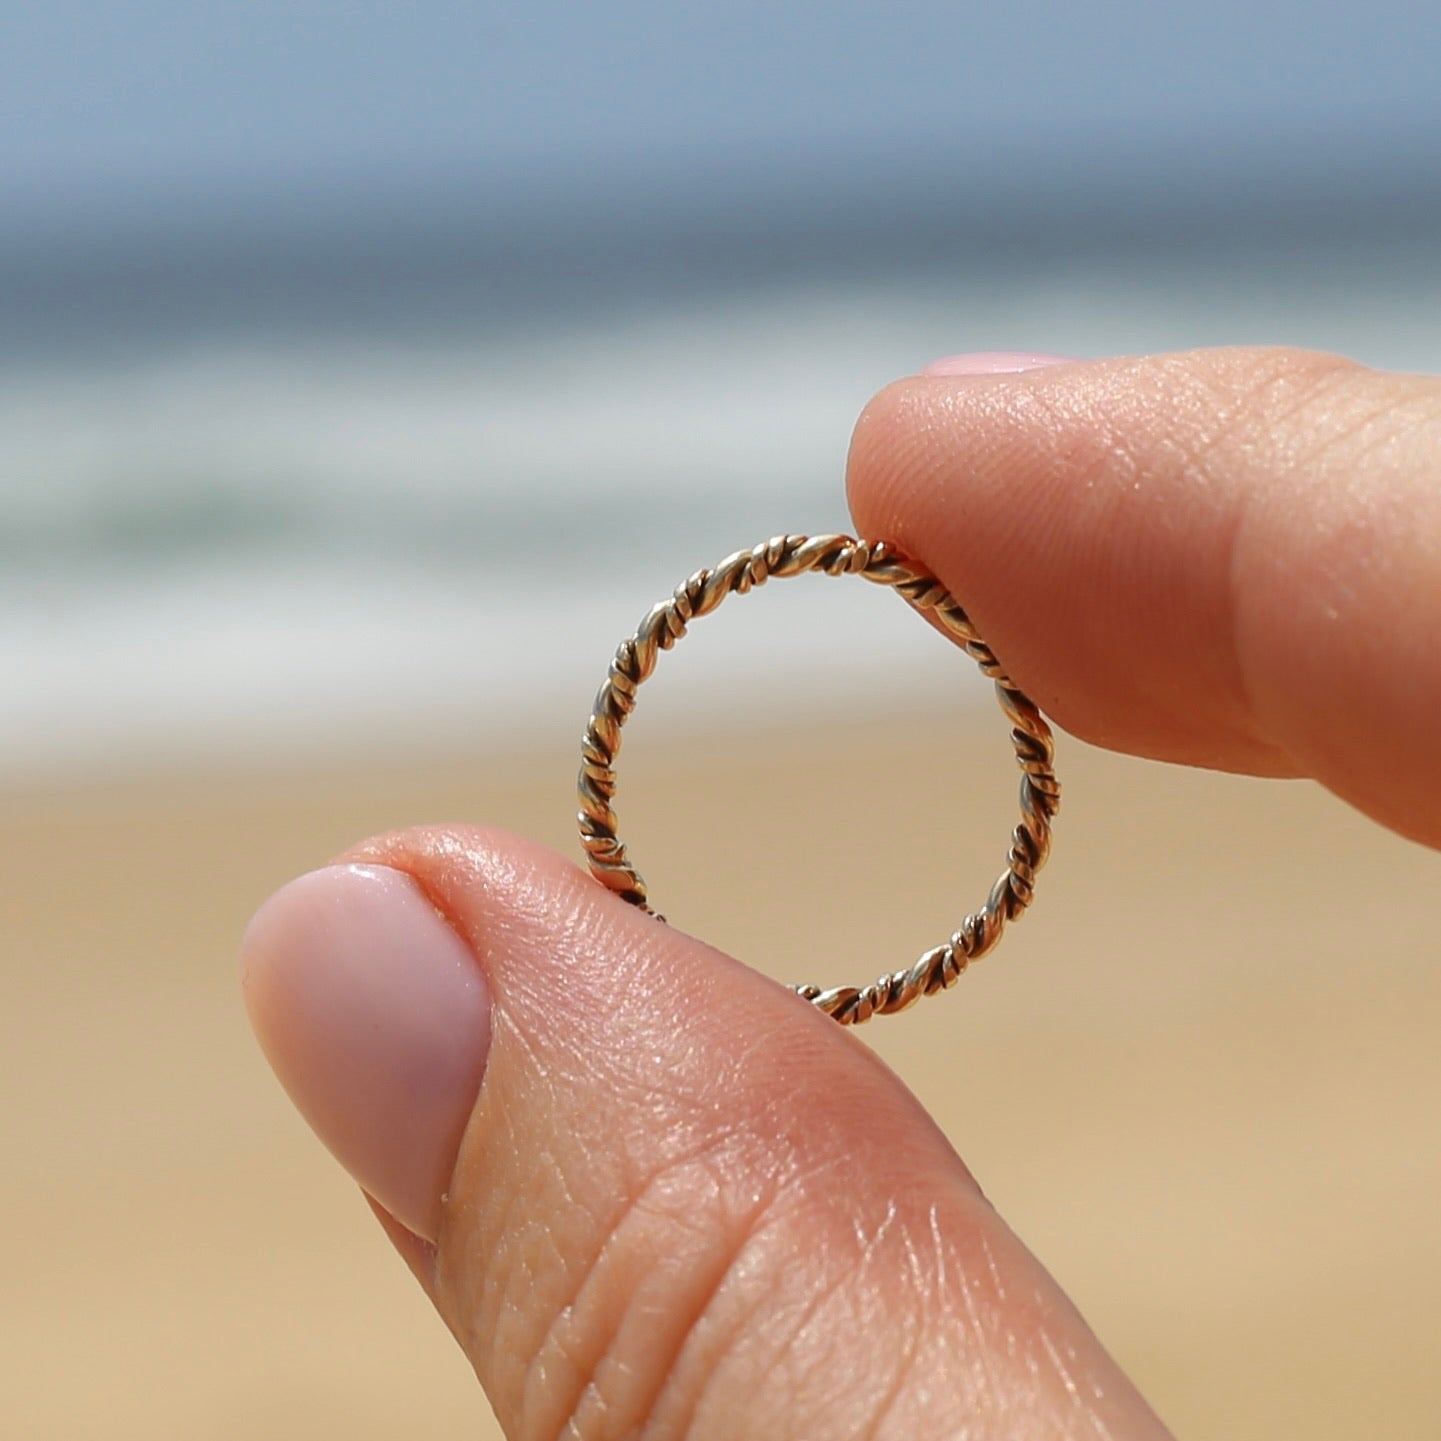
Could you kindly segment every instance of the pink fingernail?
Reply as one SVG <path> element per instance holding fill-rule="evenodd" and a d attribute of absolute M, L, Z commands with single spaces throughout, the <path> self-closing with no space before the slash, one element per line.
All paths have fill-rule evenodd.
<path fill-rule="evenodd" d="M 490 1035 L 489 989 L 472 952 L 407 874 L 381 865 L 340 865 L 312 872 L 283 887 L 259 909 L 242 944 L 242 987 L 252 1026 L 274 1071 L 300 1112 L 357 1183 L 407 1228 L 428 1240 L 435 1240 L 440 1205 L 483 1074 Z"/>
<path fill-rule="evenodd" d="M 980 352 L 943 357 L 926 365 L 920 374 L 929 376 L 990 375 L 1017 373 L 1072 362 L 1075 358 L 1043 353 L 1025 352 Z"/>

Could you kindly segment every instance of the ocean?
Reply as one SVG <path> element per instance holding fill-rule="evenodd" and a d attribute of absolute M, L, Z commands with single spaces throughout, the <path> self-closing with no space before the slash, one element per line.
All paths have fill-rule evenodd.
<path fill-rule="evenodd" d="M 1314 345 L 1396 369 L 1441 370 L 1441 225 L 1427 215 L 1400 223 L 1256 231 L 1225 242 L 1181 224 L 1131 243 L 1062 227 L 1042 245 L 971 243 L 953 257 L 934 235 L 808 259 L 798 242 L 766 264 L 767 237 L 733 238 L 734 262 L 650 268 L 617 225 L 603 267 L 584 235 L 550 240 L 542 256 L 468 254 L 463 235 L 422 266 L 365 232 L 210 248 L 201 267 L 115 242 L 0 253 L 0 292 L 9 296 L 0 356 L 0 781 L 19 784 L 182 767 L 209 770 L 423 749 L 450 754 L 579 734 L 615 643 L 689 571 L 778 532 L 848 529 L 842 482 L 849 430 L 870 393 L 940 354 L 973 349 L 1034 349 L 1089 356 L 1251 341 Z M 756 718 L 803 720 L 886 707 L 900 693 L 974 700 L 984 694 L 929 631 L 872 588 L 810 578 L 710 618 L 647 690 L 656 719 L 715 716 L 721 699 L 744 692 Z"/>

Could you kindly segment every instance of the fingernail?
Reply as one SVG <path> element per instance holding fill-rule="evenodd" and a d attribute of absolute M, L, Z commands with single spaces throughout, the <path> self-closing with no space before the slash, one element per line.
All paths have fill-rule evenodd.
<path fill-rule="evenodd" d="M 407 874 L 381 865 L 337 865 L 307 874 L 280 889 L 256 913 L 242 943 L 242 986 L 250 1019 L 262 1049 L 289 1096 L 322 1141 L 361 1187 L 410 1230 L 432 1242 L 464 1128 L 480 1086 L 490 1037 L 489 989 L 472 952 Z"/>
<path fill-rule="evenodd" d="M 1075 358 L 1043 353 L 1025 352 L 980 352 L 942 357 L 924 367 L 921 374 L 927 376 L 990 375 L 1016 373 L 1072 362 Z"/>

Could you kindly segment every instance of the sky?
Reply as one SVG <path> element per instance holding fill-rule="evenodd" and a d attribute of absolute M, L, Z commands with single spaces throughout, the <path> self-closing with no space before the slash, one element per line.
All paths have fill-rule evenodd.
<path fill-rule="evenodd" d="M 566 186 L 602 164 L 620 174 L 700 169 L 786 175 L 816 164 L 908 169 L 939 154 L 970 157 L 977 167 L 1040 154 L 1096 174 L 1188 146 L 1217 155 L 1323 166 L 1326 161 L 1400 175 L 1441 157 L 1441 6 L 1430 0 L 1360 4 L 1337 0 L 1006 0 L 828 0 L 731 0 L 722 6 L 657 0 L 363 3 L 316 0 L 11 1 L 0 6 L 0 225 L 46 220 L 158 197 L 268 194 L 312 187 L 392 192 L 488 185 L 508 177 Z"/>
<path fill-rule="evenodd" d="M 1046 271 L 1086 253 L 1123 266 L 1131 254 L 1260 245 L 1284 255 L 1359 244 L 1379 255 L 1397 236 L 1427 246 L 1441 230 L 1441 11 L 1439 0 L 1066 0 L 740 0 L 704 5 L 683 0 L 355 3 L 332 0 L 124 0 L 0 2 L 0 361 L 95 346 L 176 343 L 192 333 L 509 324 L 512 318 L 644 306 L 771 283 L 1026 265 Z"/>

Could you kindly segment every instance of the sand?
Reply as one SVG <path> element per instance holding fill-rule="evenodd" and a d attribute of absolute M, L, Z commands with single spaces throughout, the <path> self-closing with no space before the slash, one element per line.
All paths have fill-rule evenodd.
<path fill-rule="evenodd" d="M 1441 1413 L 1441 1044 L 1441 858 L 1384 834 L 1315 788 L 1189 773 L 1111 757 L 1062 740 L 1059 768 L 1067 790 L 1055 854 L 1031 914 L 954 992 L 867 1032 L 933 1111 L 1001 1210 L 1060 1278 L 1107 1343 L 1180 1435 L 1433 1438 Z M 572 754 L 559 750 L 489 761 L 396 763 L 345 772 L 154 780 L 0 798 L 0 961 L 6 1133 L 0 1430 L 13 1437 L 414 1438 L 499 1435 L 467 1367 L 354 1191 L 289 1109 L 250 1042 L 236 995 L 233 952 L 248 914 L 269 889 L 370 831 L 420 820 L 482 819 L 528 832 L 576 854 L 570 830 Z M 801 735 L 712 737 L 703 779 L 694 756 L 648 743 L 625 757 L 621 808 L 635 852 L 671 920 L 788 979 L 867 978 L 938 939 L 980 898 L 999 861 L 1013 806 L 1005 743 L 990 715 L 960 720 L 945 740 L 911 722 Z M 724 815 L 728 832 L 753 838 L 749 855 L 729 855 L 692 820 Z"/>

